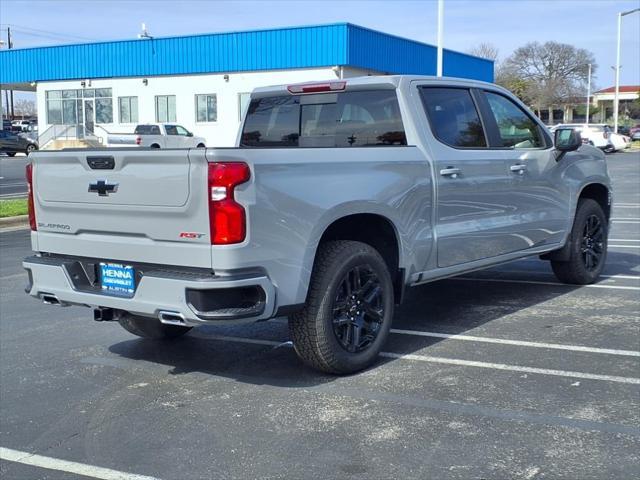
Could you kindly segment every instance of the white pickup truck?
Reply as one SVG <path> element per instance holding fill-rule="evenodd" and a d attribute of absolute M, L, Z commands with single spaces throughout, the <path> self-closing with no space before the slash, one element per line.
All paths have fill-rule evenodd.
<path fill-rule="evenodd" d="M 110 134 L 107 138 L 107 145 L 114 147 L 131 147 L 136 146 L 156 148 L 205 148 L 205 139 L 197 136 L 180 125 L 167 123 L 160 123 L 158 124 L 145 124 L 137 125 L 133 134 Z"/>

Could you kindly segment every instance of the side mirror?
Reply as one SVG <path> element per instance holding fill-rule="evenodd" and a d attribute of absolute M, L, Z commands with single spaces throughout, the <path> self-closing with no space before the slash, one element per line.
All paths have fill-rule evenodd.
<path fill-rule="evenodd" d="M 193 137 L 193 133 L 192 132 L 188 132 L 187 135 L 189 137 Z"/>
<path fill-rule="evenodd" d="M 574 129 L 564 128 L 560 128 L 555 131 L 554 136 L 554 141 L 555 147 L 558 151 L 563 152 L 568 152 L 577 150 L 582 144 L 582 140 L 580 132 Z"/>

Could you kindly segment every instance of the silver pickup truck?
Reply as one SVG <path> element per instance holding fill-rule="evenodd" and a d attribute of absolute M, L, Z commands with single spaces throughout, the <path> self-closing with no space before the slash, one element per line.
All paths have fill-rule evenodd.
<path fill-rule="evenodd" d="M 603 152 L 582 142 L 575 130 L 558 129 L 553 140 L 544 125 L 512 94 L 493 84 L 455 79 L 412 76 L 386 76 L 258 89 L 254 92 L 235 148 L 176 150 L 84 150 L 33 153 L 27 170 L 33 255 L 23 261 L 29 275 L 28 293 L 49 304 L 91 306 L 96 320 L 116 320 L 131 333 L 150 338 L 175 338 L 195 326 L 260 321 L 286 315 L 296 353 L 310 366 L 331 373 L 351 373 L 372 364 L 389 334 L 395 306 L 401 302 L 405 288 L 533 255 L 548 259 L 561 282 L 587 284 L 596 281 L 605 263 L 611 202 L 611 188 Z"/>
<path fill-rule="evenodd" d="M 141 124 L 136 126 L 133 134 L 109 134 L 107 137 L 107 146 L 112 147 L 137 147 L 164 148 L 205 148 L 205 138 L 196 136 L 180 125 L 169 123 L 160 123 L 158 124 Z"/>

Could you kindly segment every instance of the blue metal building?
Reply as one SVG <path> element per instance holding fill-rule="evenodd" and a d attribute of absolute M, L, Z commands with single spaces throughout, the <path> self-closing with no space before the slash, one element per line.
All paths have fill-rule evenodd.
<path fill-rule="evenodd" d="M 331 66 L 344 66 L 386 73 L 436 75 L 436 50 L 434 46 L 346 23 L 160 38 L 65 45 L 0 51 L 0 84 L 16 87 L 37 82 L 81 79 L 192 74 L 297 69 Z M 444 50 L 444 75 L 493 81 L 493 62 L 451 50 Z"/>

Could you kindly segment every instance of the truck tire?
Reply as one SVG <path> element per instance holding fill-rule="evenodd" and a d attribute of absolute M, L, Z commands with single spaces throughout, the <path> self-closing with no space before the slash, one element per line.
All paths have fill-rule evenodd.
<path fill-rule="evenodd" d="M 154 339 L 172 339 L 183 335 L 189 331 L 192 327 L 185 327 L 174 325 L 168 325 L 161 323 L 158 319 L 129 314 L 124 314 L 118 321 L 123 328 L 129 332 L 140 337 Z"/>
<path fill-rule="evenodd" d="M 377 251 L 369 245 L 354 241 L 330 241 L 320 245 L 316 258 L 311 278 L 305 308 L 289 317 L 289 332 L 296 352 L 303 362 L 320 371 L 335 374 L 348 374 L 364 369 L 374 362 L 389 334 L 393 316 L 394 300 L 392 280 L 386 263 Z"/>
<path fill-rule="evenodd" d="M 580 199 L 578 204 L 572 230 L 568 238 L 569 246 L 569 261 L 563 261 L 552 260 L 551 265 L 555 276 L 564 283 L 582 285 L 591 284 L 598 278 L 604 267 L 607 251 L 608 229 L 608 221 L 602 208 L 594 199 Z"/>

